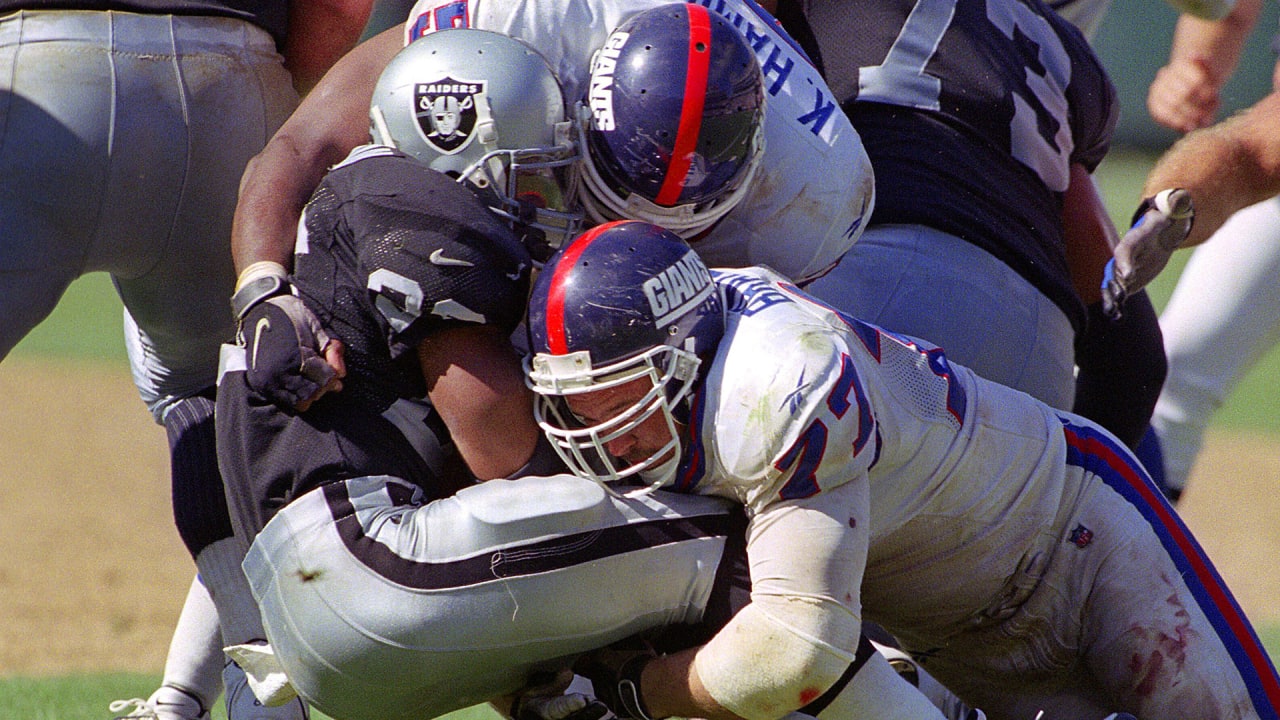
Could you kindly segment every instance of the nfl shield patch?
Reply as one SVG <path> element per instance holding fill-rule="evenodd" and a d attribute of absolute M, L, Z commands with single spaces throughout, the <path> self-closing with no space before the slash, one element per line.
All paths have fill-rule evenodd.
<path fill-rule="evenodd" d="M 473 138 L 477 122 L 477 107 L 485 101 L 485 83 L 481 81 L 467 81 L 446 77 L 436 81 L 416 84 L 414 93 L 415 115 L 423 139 L 443 154 L 454 154 L 465 148 Z"/>
<path fill-rule="evenodd" d="M 1075 528 L 1071 530 L 1068 541 L 1080 548 L 1085 548 L 1090 544 L 1093 538 L 1093 532 L 1081 524 L 1078 524 Z"/>

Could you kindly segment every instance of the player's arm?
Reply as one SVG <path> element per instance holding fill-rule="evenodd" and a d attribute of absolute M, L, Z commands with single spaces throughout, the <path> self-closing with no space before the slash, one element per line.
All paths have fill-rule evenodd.
<path fill-rule="evenodd" d="M 334 65 L 256 157 L 250 160 L 243 175 L 232 230 L 232 252 L 238 274 L 258 261 L 271 261 L 290 269 L 299 214 L 329 167 L 340 161 L 355 147 L 369 141 L 368 112 L 375 84 L 383 68 L 400 48 L 402 31 L 396 26 L 359 45 Z"/>
<path fill-rule="evenodd" d="M 1273 92 L 1248 109 L 1215 125 L 1188 134 L 1174 144 L 1157 162 L 1149 174 L 1144 187 L 1143 197 L 1150 197 L 1167 188 L 1184 188 L 1189 192 L 1194 210 L 1194 223 L 1178 247 L 1190 247 L 1204 242 L 1236 211 L 1280 193 L 1280 92 Z"/>
<path fill-rule="evenodd" d="M 832 687 L 853 663 L 860 633 L 857 595 L 866 558 L 866 476 L 861 479 L 805 499 L 777 502 L 753 517 L 748 533 L 748 556 L 753 584 L 750 601 L 706 645 L 654 658 L 635 652 L 608 651 L 591 655 L 591 662 L 574 668 L 592 680 L 599 696 L 622 718 L 698 717 L 713 720 L 770 720 L 806 706 Z M 601 672 L 601 664 L 614 668 Z"/>
<path fill-rule="evenodd" d="M 1104 313 L 1101 300 L 1101 283 L 1104 269 L 1118 240 L 1118 235 L 1092 177 L 1083 165 L 1073 162 L 1069 187 L 1064 197 L 1063 220 L 1068 262 L 1076 290 L 1088 308 L 1087 325 L 1076 341 L 1077 381 L 1073 411 L 1099 423 L 1132 447 L 1138 442 L 1147 427 L 1167 371 L 1167 363 L 1156 313 L 1145 291 L 1127 299 L 1123 315 L 1113 320 Z"/>
<path fill-rule="evenodd" d="M 288 31 L 283 52 L 286 67 L 293 76 L 295 89 L 304 97 L 316 84 L 328 69 L 356 45 L 369 19 L 374 0 L 295 0 L 289 3 Z"/>
<path fill-rule="evenodd" d="M 528 462 L 541 435 L 532 411 L 533 398 L 525 383 L 521 364 L 509 341 L 509 334 L 496 326 L 469 325 L 434 332 L 418 345 L 419 358 L 431 401 L 448 427 L 454 443 L 473 474 L 481 480 L 511 476 Z"/>
<path fill-rule="evenodd" d="M 1148 93 L 1147 106 L 1152 118 L 1162 125 L 1183 133 L 1212 124 L 1219 107 L 1221 89 L 1236 69 L 1246 41 L 1261 12 L 1262 0 L 1237 0 L 1230 13 L 1219 20 L 1206 20 L 1185 13 L 1179 18 L 1174 34 L 1168 63 L 1157 71 Z"/>
<path fill-rule="evenodd" d="M 1072 162 L 1069 184 L 1063 200 L 1063 227 L 1067 261 L 1074 288 L 1086 305 L 1097 302 L 1101 299 L 1100 285 L 1104 269 L 1120 239 L 1092 176 L 1084 165 Z"/>

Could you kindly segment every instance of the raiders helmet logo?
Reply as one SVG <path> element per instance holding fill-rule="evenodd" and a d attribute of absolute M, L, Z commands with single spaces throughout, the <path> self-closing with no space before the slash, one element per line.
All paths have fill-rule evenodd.
<path fill-rule="evenodd" d="M 415 84 L 414 94 L 415 116 L 423 139 L 444 154 L 454 154 L 466 147 L 473 138 L 477 122 L 477 106 L 484 101 L 486 84 L 481 81 L 463 81 L 447 77 L 437 81 Z"/>

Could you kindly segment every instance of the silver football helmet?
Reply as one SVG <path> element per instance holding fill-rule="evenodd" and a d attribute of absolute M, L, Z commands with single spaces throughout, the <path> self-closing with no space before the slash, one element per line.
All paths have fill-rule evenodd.
<path fill-rule="evenodd" d="M 531 47 L 512 37 L 480 29 L 460 28 L 437 31 L 412 41 L 391 60 L 378 79 L 369 109 L 373 142 L 393 146 L 478 189 L 497 213 L 522 226 L 516 229 L 540 231 L 553 249 L 574 236 L 581 230 L 582 213 L 576 209 L 576 162 L 581 158 L 576 127 L 557 79 L 545 59 Z"/>

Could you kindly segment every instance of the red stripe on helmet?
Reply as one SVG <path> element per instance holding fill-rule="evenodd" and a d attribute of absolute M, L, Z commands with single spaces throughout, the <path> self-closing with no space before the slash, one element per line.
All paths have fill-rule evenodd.
<path fill-rule="evenodd" d="M 711 47 L 711 24 L 708 10 L 700 5 L 686 4 L 690 21 L 687 71 L 684 90 L 684 101 L 672 155 L 663 184 L 655 200 L 658 205 L 671 206 L 676 204 L 686 181 L 700 131 L 709 71 Z"/>
<path fill-rule="evenodd" d="M 585 250 L 604 230 L 628 221 L 623 220 L 606 223 L 592 228 L 573 241 L 564 251 L 564 255 L 555 266 L 548 291 L 545 316 L 548 351 L 553 355 L 563 355 L 569 353 L 565 324 L 565 302 L 567 279 Z"/>

